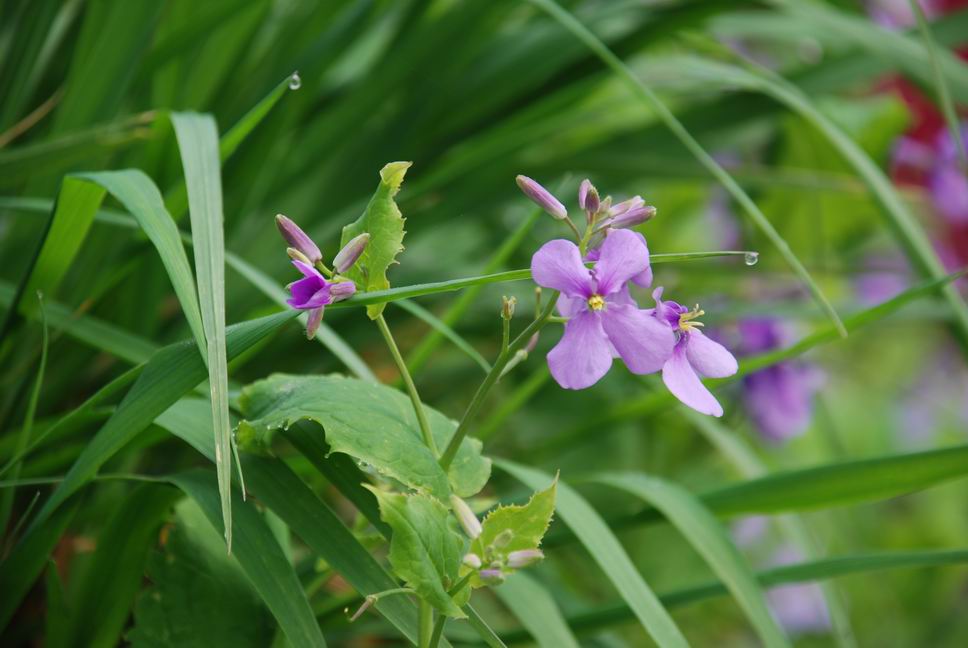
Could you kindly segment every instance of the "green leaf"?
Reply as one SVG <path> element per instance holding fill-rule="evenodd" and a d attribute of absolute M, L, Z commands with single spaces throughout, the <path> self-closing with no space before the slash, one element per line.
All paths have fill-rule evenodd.
<path fill-rule="evenodd" d="M 389 559 L 395 574 L 402 578 L 420 597 L 435 607 L 440 613 L 457 618 L 465 618 L 465 614 L 448 593 L 448 589 L 456 584 L 466 539 L 454 528 L 455 524 L 446 507 L 433 497 L 421 494 L 406 495 L 386 492 L 370 486 L 378 500 L 382 518 L 393 530 L 389 555 Z"/>
<path fill-rule="evenodd" d="M 579 644 L 574 636 L 550 592 L 537 581 L 526 573 L 517 573 L 503 584 L 493 590 L 495 594 L 519 620 L 540 648 L 578 648 Z"/>
<path fill-rule="evenodd" d="M 232 522 L 235 542 L 233 555 L 253 586 L 270 610 L 289 641 L 295 648 L 310 647 L 317 648 L 326 644 L 298 577 L 268 525 L 252 504 L 244 502 L 237 492 L 233 491 L 233 508 L 236 514 Z M 198 470 L 173 476 L 171 480 L 199 505 L 212 528 L 218 531 L 222 530 L 221 503 L 216 481 L 210 472 Z"/>
<path fill-rule="evenodd" d="M 551 521 L 555 508 L 557 478 L 545 489 L 534 494 L 526 504 L 520 505 L 501 506 L 493 510 L 483 519 L 481 535 L 472 541 L 470 551 L 478 555 L 486 566 L 494 561 L 505 563 L 509 554 L 514 551 L 538 549 Z M 485 586 L 475 573 L 470 582 L 475 587 Z M 506 566 L 501 568 L 507 575 L 516 571 Z M 462 566 L 462 575 L 472 570 Z"/>
<path fill-rule="evenodd" d="M 225 253 L 218 131 L 215 121 L 211 116 L 194 113 L 173 113 L 171 117 L 180 149 L 188 195 L 198 293 L 206 344 L 204 351 L 208 371 L 213 418 L 213 430 L 216 441 L 216 467 L 222 504 L 225 535 L 229 553 L 232 547 L 231 496 L 232 438 L 229 416 L 227 362 L 225 344 L 225 312 L 224 283 Z"/>
<path fill-rule="evenodd" d="M 683 635 L 651 589 L 646 583 L 617 539 L 602 519 L 584 499 L 564 482 L 559 482 L 557 488 L 556 512 L 577 536 L 632 610 L 644 628 L 660 647 L 687 647 L 688 643 Z M 497 460 L 495 465 L 532 488 L 539 489 L 553 478 L 543 472 L 504 460 Z"/>
<path fill-rule="evenodd" d="M 396 257 L 403 249 L 402 242 L 405 234 L 403 217 L 394 199 L 400 188 L 407 170 L 413 162 L 391 162 L 380 170 L 380 184 L 369 202 L 363 215 L 356 221 L 344 227 L 341 239 L 341 248 L 359 234 L 369 233 L 371 238 L 359 262 L 344 274 L 355 282 L 359 290 L 366 292 L 389 289 L 390 284 L 386 274 L 391 264 L 396 263 Z M 384 304 L 374 304 L 367 307 L 369 318 L 374 319 L 383 312 Z"/>
<path fill-rule="evenodd" d="M 118 645 L 134 599 L 142 584 L 145 564 L 149 551 L 157 541 L 157 532 L 180 492 L 166 484 L 141 484 L 126 494 L 118 509 L 98 535 L 96 549 L 92 558 L 75 590 L 76 612 L 71 630 L 75 645 L 112 647 Z"/>
<path fill-rule="evenodd" d="M 312 420 L 324 427 L 327 441 L 333 452 L 346 453 L 412 488 L 429 493 L 445 502 L 452 491 L 462 497 L 471 497 L 483 488 L 490 474 L 490 460 L 481 456 L 481 443 L 473 439 L 466 439 L 446 475 L 423 443 L 411 403 L 403 393 L 389 387 L 340 376 L 297 376 L 276 374 L 244 388 L 239 402 L 247 420 L 240 423 L 237 434 L 241 446 L 267 444 L 272 431 L 305 419 Z M 456 428 L 455 422 L 436 411 L 424 406 L 437 444 L 445 446 Z"/>
<path fill-rule="evenodd" d="M 146 572 L 152 584 L 140 594 L 134 612 L 134 626 L 125 638 L 136 648 L 161 648 L 174 645 L 195 648 L 214 646 L 231 646 L 259 648 L 271 644 L 275 630 L 275 623 L 245 575 L 237 560 L 226 554 L 221 534 L 213 528 L 198 505 L 192 499 L 185 499 L 176 506 L 176 516 L 159 551 L 153 552 Z"/>
<path fill-rule="evenodd" d="M 66 602 L 66 593 L 55 562 L 50 559 L 45 575 L 45 582 L 46 606 L 44 648 L 65 648 L 70 645 L 70 626 L 73 616 Z"/>
<path fill-rule="evenodd" d="M 693 495 L 684 489 L 670 482 L 637 474 L 626 473 L 596 476 L 591 480 L 626 491 L 652 504 L 680 531 L 726 585 L 748 617 L 766 646 L 787 646 L 791 645 L 768 609 L 765 598 L 750 567 L 728 536 L 725 530 L 708 509 Z"/>

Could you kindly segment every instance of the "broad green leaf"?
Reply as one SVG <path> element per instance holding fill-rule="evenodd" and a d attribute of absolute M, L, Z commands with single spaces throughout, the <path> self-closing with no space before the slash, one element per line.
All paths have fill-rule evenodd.
<path fill-rule="evenodd" d="M 315 494 L 282 461 L 243 454 L 242 459 L 248 477 L 247 486 L 255 496 L 277 515 L 317 554 L 322 558 L 362 595 L 374 594 L 397 587 L 398 583 L 371 555 L 330 507 Z M 210 433 L 211 412 L 207 402 L 185 397 L 156 419 L 156 423 L 188 443 L 210 460 L 214 462 L 214 441 Z M 416 637 L 416 606 L 405 597 L 391 596 L 380 600 L 375 607 L 406 636 L 412 639 Z M 322 461 L 343 459 L 355 468 L 355 464 L 345 455 L 336 455 Z M 382 525 L 374 500 L 374 517 L 378 530 Z M 304 435 L 286 437 L 313 440 L 311 432 Z M 360 487 L 357 479 L 356 488 L 372 498 L 372 494 Z M 305 424 L 296 424 L 289 433 Z"/>
<path fill-rule="evenodd" d="M 493 590 L 495 594 L 519 620 L 540 648 L 578 648 L 579 644 L 569 628 L 551 593 L 541 584 L 526 573 L 517 573 L 500 586 Z"/>
<path fill-rule="evenodd" d="M 465 440 L 446 475 L 422 441 L 410 400 L 398 390 L 340 376 L 297 376 L 276 374 L 244 388 L 239 402 L 246 420 L 239 424 L 237 435 L 241 446 L 267 444 L 273 431 L 305 419 L 312 420 L 324 427 L 327 442 L 333 452 L 344 453 L 415 489 L 429 493 L 445 502 L 452 491 L 462 497 L 470 497 L 482 489 L 490 474 L 490 461 L 480 455 L 481 443 L 473 438 Z M 457 426 L 454 422 L 433 409 L 425 407 L 434 436 L 439 446 L 446 445 Z"/>
<path fill-rule="evenodd" d="M 253 586 L 278 622 L 290 644 L 296 648 L 317 648 L 326 644 L 298 577 L 268 525 L 252 503 L 244 502 L 238 492 L 233 491 L 233 537 L 235 541 L 233 555 Z M 220 498 L 215 477 L 208 471 L 196 470 L 169 478 L 199 505 L 213 529 L 221 532 L 222 524 Z"/>
<path fill-rule="evenodd" d="M 509 574 L 516 571 L 506 566 L 507 557 L 511 552 L 538 548 L 550 524 L 555 508 L 557 477 L 549 487 L 534 494 L 526 504 L 501 506 L 493 510 L 483 519 L 481 535 L 472 541 L 470 551 L 478 555 L 486 566 L 496 561 L 505 565 L 501 570 Z M 470 582 L 475 587 L 485 586 L 475 573 Z M 466 567 L 462 567 L 462 576 L 471 570 Z"/>
<path fill-rule="evenodd" d="M 448 589 L 457 583 L 459 569 L 464 552 L 465 538 L 455 529 L 455 522 L 445 506 L 433 497 L 421 494 L 406 495 L 388 492 L 371 487 L 378 500 L 382 518 L 393 530 L 390 547 L 389 560 L 396 574 L 423 599 L 431 604 L 441 613 L 451 617 L 462 618 L 467 616 L 448 594 Z"/>
<path fill-rule="evenodd" d="M 82 573 L 81 581 L 74 590 L 75 610 L 71 632 L 75 645 L 112 647 L 118 645 L 136 594 L 142 586 L 145 564 L 149 551 L 157 543 L 158 531 L 180 492 L 166 484 L 143 484 L 131 490 L 119 504 L 118 509 L 97 536 L 96 549 L 90 563 Z"/>
<path fill-rule="evenodd" d="M 765 645 L 782 647 L 791 645 L 768 609 L 765 598 L 755 578 L 752 570 L 715 517 L 696 497 L 684 489 L 670 482 L 637 474 L 626 473 L 596 476 L 591 480 L 626 491 L 655 506 L 685 537 L 726 585 L 748 617 Z"/>
<path fill-rule="evenodd" d="M 187 187 L 199 301 L 206 344 L 204 351 L 208 372 L 213 418 L 213 430 L 216 441 L 216 463 L 227 547 L 232 552 L 231 498 L 232 438 L 229 416 L 227 362 L 225 344 L 225 309 L 224 286 L 225 251 L 218 129 L 212 116 L 193 113 L 172 113 L 171 119 L 177 137 Z"/>
<path fill-rule="evenodd" d="M 400 188 L 411 162 L 391 162 L 380 170 L 380 184 L 369 202 L 363 215 L 356 221 L 342 228 L 341 247 L 359 234 L 369 233 L 371 238 L 363 254 L 355 266 L 345 274 L 356 283 L 358 290 L 366 292 L 389 289 L 390 284 L 386 274 L 390 266 L 396 262 L 396 257 L 403 249 L 404 219 L 394 199 Z M 368 314 L 372 320 L 382 313 L 384 307 L 381 303 L 367 306 Z"/>
<path fill-rule="evenodd" d="M 176 506 L 176 516 L 166 533 L 166 540 L 157 551 L 153 551 L 146 570 L 151 586 L 141 592 L 134 611 L 134 625 L 126 638 L 134 648 L 159 648 L 170 646 L 202 648 L 210 646 L 232 646 L 258 648 L 271 644 L 275 630 L 275 623 L 237 561 L 225 553 L 223 537 L 208 521 L 199 506 L 192 499 L 185 499 Z"/>
<path fill-rule="evenodd" d="M 561 519 L 570 527 L 624 599 L 646 631 L 660 647 L 672 646 L 687 647 L 688 643 L 653 591 L 646 583 L 613 533 L 585 499 L 565 483 L 558 481 L 556 510 Z M 553 477 L 537 470 L 507 461 L 497 460 L 496 465 L 534 490 L 544 487 Z"/>

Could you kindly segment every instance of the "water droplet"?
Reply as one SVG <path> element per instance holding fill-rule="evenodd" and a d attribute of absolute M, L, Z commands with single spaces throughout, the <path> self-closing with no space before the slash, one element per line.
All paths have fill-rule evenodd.
<path fill-rule="evenodd" d="M 744 261 L 747 266 L 753 266 L 757 264 L 759 256 L 759 252 L 747 252 L 744 256 Z"/>
<path fill-rule="evenodd" d="M 301 78 L 298 72 L 294 72 L 291 76 L 289 80 L 289 88 L 292 90 L 298 90 L 301 86 Z"/>

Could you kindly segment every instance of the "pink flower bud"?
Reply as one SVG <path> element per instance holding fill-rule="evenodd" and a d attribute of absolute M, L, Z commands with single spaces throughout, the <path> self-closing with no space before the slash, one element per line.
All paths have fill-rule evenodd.
<path fill-rule="evenodd" d="M 334 268 L 337 273 L 343 273 L 353 266 L 363 253 L 370 239 L 370 233 L 362 233 L 349 241 L 339 252 L 333 260 Z"/>
<path fill-rule="evenodd" d="M 488 585 L 501 585 L 505 580 L 505 576 L 500 569 L 487 569 L 479 571 L 479 575 L 481 581 Z"/>
<path fill-rule="evenodd" d="M 540 207 L 553 217 L 559 220 L 564 220 L 567 216 L 567 211 L 563 205 L 553 195 L 537 182 L 530 178 L 522 175 L 517 175 L 516 181 L 521 191 Z"/>
<path fill-rule="evenodd" d="M 616 216 L 610 221 L 609 226 L 615 229 L 624 229 L 633 227 L 649 220 L 655 216 L 657 209 L 652 206 L 642 206 L 630 209 Z"/>
<path fill-rule="evenodd" d="M 281 214 L 277 214 L 276 219 L 277 228 L 282 236 L 291 248 L 298 250 L 310 261 L 310 265 L 322 260 L 322 255 L 319 248 L 305 232 L 292 220 Z"/>
<path fill-rule="evenodd" d="M 473 569 L 478 570 L 482 565 L 482 560 L 477 554 L 469 553 L 464 556 L 462 561 L 464 565 Z"/>
<path fill-rule="evenodd" d="M 508 556 L 507 563 L 508 567 L 515 569 L 520 569 L 531 565 L 541 561 L 544 557 L 543 551 L 536 549 L 525 549 L 511 552 Z"/>
<path fill-rule="evenodd" d="M 454 513 L 468 538 L 475 539 L 480 536 L 482 529 L 481 523 L 465 501 L 455 495 L 451 495 L 450 500 Z"/>
<path fill-rule="evenodd" d="M 599 194 L 588 178 L 582 181 L 579 190 L 579 204 L 581 208 L 585 210 L 589 218 L 597 214 L 601 206 Z"/>

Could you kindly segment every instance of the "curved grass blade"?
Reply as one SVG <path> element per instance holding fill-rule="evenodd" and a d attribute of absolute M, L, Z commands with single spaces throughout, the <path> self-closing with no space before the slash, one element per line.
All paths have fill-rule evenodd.
<path fill-rule="evenodd" d="M 625 600 L 645 629 L 660 647 L 671 646 L 688 646 L 686 639 L 637 570 L 629 557 L 603 520 L 581 496 L 565 483 L 559 480 L 556 507 L 556 511 L 590 553 Z M 552 477 L 540 471 L 504 460 L 495 459 L 494 464 L 534 490 L 543 489 Z"/>
<path fill-rule="evenodd" d="M 433 329 L 450 341 L 476 363 L 486 373 L 490 371 L 490 365 L 484 357 L 453 329 L 426 309 L 410 300 L 402 299 L 395 302 L 398 306 L 425 322 Z"/>
<path fill-rule="evenodd" d="M 756 204 L 729 173 L 711 156 L 646 84 L 640 80 L 622 60 L 612 52 L 606 44 L 554 0 L 528 0 L 552 17 L 590 49 L 607 66 L 628 85 L 630 90 L 649 107 L 676 137 L 743 208 L 752 221 L 775 247 L 800 280 L 808 289 L 816 302 L 844 337 L 847 333 L 835 309 L 798 258 Z"/>
<path fill-rule="evenodd" d="M 235 518 L 232 522 L 235 545 L 233 554 L 254 587 L 275 617 L 289 642 L 295 647 L 318 648 L 326 644 L 298 577 L 268 525 L 251 503 L 244 502 L 237 492 L 233 492 Z M 170 480 L 199 504 L 212 526 L 218 531 L 225 524 L 221 511 L 221 498 L 216 481 L 208 471 L 198 470 L 172 476 Z"/>
<path fill-rule="evenodd" d="M 713 515 L 695 496 L 676 484 L 640 474 L 627 473 L 594 476 L 590 480 L 625 491 L 656 507 L 682 534 L 703 558 L 723 582 L 742 608 L 766 646 L 792 646 L 767 607 L 765 597 L 756 580 L 752 570 L 728 536 L 725 530 Z"/>
<path fill-rule="evenodd" d="M 526 573 L 519 571 L 506 582 L 492 591 L 520 621 L 540 648 L 578 648 L 579 644 L 569 628 L 552 595 L 537 581 Z"/>
<path fill-rule="evenodd" d="M 214 117 L 194 113 L 172 113 L 171 120 L 177 137 L 187 188 L 199 301 L 206 343 L 205 354 L 208 371 L 216 450 L 215 462 L 222 505 L 226 543 L 230 554 L 232 546 L 231 495 L 232 442 L 229 417 L 227 361 L 225 345 L 225 321 L 224 278 L 225 258 L 223 212 L 218 133 Z M 244 484 L 240 467 L 239 474 L 244 499 Z"/>

